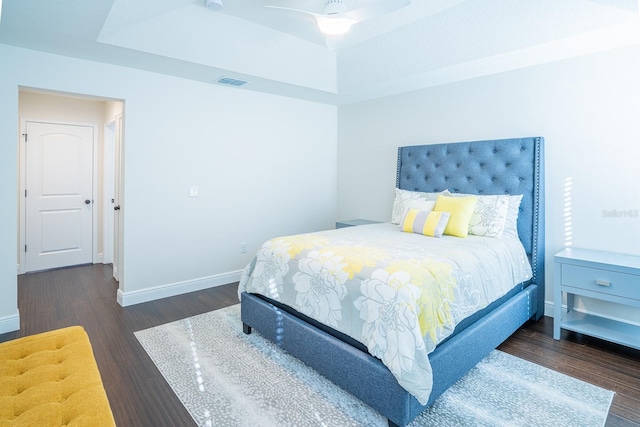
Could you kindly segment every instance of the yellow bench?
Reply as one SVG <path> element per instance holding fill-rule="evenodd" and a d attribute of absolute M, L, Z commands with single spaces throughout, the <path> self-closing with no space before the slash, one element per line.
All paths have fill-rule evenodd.
<path fill-rule="evenodd" d="M 0 343 L 0 427 L 11 426 L 35 426 L 39 427 L 56 426 L 116 426 L 93 353 L 89 339 L 84 329 L 78 325 Z"/>

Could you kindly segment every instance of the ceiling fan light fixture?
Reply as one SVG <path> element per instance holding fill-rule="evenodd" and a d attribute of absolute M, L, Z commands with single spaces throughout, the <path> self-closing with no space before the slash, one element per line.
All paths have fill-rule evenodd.
<path fill-rule="evenodd" d="M 221 10 L 222 9 L 224 5 L 223 0 L 205 0 L 205 6 L 210 9 L 217 11 Z"/>
<path fill-rule="evenodd" d="M 321 32 L 326 35 L 341 35 L 347 33 L 351 28 L 357 21 L 353 19 L 340 17 L 324 16 L 316 16 L 316 19 L 318 27 Z"/>
<path fill-rule="evenodd" d="M 344 4 L 343 0 L 327 0 L 323 8 L 322 13 L 326 15 L 346 13 L 348 10 L 347 6 Z"/>

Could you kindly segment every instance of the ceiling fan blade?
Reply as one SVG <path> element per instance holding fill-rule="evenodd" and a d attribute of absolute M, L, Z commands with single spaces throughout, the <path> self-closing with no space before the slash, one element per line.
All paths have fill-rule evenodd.
<path fill-rule="evenodd" d="M 346 33 L 351 27 L 353 25 L 358 22 L 354 18 L 344 17 L 344 14 L 332 14 L 316 13 L 304 10 L 290 8 L 277 6 L 264 6 L 266 7 L 289 11 L 314 17 L 318 27 L 322 33 L 329 35 L 338 35 Z"/>
<path fill-rule="evenodd" d="M 409 0 L 381 0 L 370 5 L 341 14 L 339 16 L 352 19 L 359 22 L 376 17 L 377 16 L 392 12 L 403 7 L 407 6 L 412 2 Z"/>
<path fill-rule="evenodd" d="M 293 12 L 300 13 L 308 15 L 315 17 L 320 16 L 325 16 L 325 15 L 312 12 L 305 10 L 291 8 L 278 6 L 265 5 L 264 7 L 268 8 L 277 9 Z"/>
<path fill-rule="evenodd" d="M 380 0 L 370 5 L 343 13 L 315 13 L 310 11 L 278 6 L 265 5 L 265 7 L 283 10 L 314 17 L 319 28 L 322 33 L 332 36 L 346 34 L 354 24 L 362 21 L 397 10 L 410 4 L 410 0 Z M 338 45 L 332 42 L 331 45 Z M 325 12 L 327 8 L 325 4 Z"/>

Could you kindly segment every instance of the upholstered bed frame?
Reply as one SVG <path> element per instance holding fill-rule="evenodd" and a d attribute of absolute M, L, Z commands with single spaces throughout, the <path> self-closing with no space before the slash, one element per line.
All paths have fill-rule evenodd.
<path fill-rule="evenodd" d="M 265 298 L 246 293 L 241 294 L 241 314 L 245 333 L 250 333 L 253 328 L 388 418 L 390 426 L 405 426 L 445 391 L 528 320 L 541 318 L 544 310 L 544 156 L 543 137 L 524 138 L 400 147 L 398 152 L 397 187 L 413 191 L 436 192 L 447 189 L 451 192 L 482 194 L 523 194 L 518 220 L 518 233 L 532 264 L 533 278 L 479 314 L 474 320 L 458 327 L 455 334 L 437 347 L 429 356 L 433 372 L 433 388 L 428 404 L 424 406 L 398 384 L 396 379 L 382 363 L 337 333 Z"/>

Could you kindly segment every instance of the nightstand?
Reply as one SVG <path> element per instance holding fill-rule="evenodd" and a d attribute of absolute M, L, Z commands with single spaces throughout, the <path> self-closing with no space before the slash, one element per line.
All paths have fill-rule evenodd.
<path fill-rule="evenodd" d="M 336 222 L 336 229 L 354 226 L 364 225 L 371 224 L 380 223 L 377 221 L 375 221 L 363 219 L 354 219 L 352 220 L 348 220 Z"/>
<path fill-rule="evenodd" d="M 559 340 L 561 329 L 570 330 L 638 349 L 640 349 L 640 326 L 591 314 L 574 311 L 574 296 L 577 295 L 640 308 L 640 257 L 585 249 L 567 248 L 554 256 L 554 339 Z M 565 292 L 567 297 L 567 311 L 562 310 L 562 296 Z"/>

